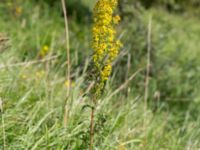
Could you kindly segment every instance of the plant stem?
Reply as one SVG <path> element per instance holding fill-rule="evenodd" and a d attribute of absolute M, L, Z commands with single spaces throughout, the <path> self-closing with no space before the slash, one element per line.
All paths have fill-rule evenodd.
<path fill-rule="evenodd" d="M 146 76 L 145 87 L 144 102 L 145 104 L 144 105 L 145 109 L 144 107 L 144 112 L 146 115 L 147 106 L 147 102 L 149 95 L 149 77 L 150 73 L 151 61 L 151 32 L 152 28 L 151 30 L 152 26 L 152 16 L 149 17 L 148 29 L 147 44 L 147 59 L 146 72 Z"/>
<path fill-rule="evenodd" d="M 3 143 L 3 150 L 6 150 L 6 139 L 5 128 L 4 117 L 3 106 L 0 106 L 0 114 L 2 112 L 1 116 L 2 118 L 1 117 L 2 121 L 2 129 Z M 1 103 L 1 98 L 0 101 Z M 0 105 L 1 105 L 1 104 L 0 103 Z"/>
<path fill-rule="evenodd" d="M 66 7 L 65 0 L 61 0 L 62 2 L 62 6 L 64 15 L 65 29 L 66 46 L 67 54 L 67 65 L 68 63 L 67 68 L 67 79 L 69 83 L 68 89 L 67 91 L 67 95 L 69 95 L 70 89 L 70 68 L 71 70 L 70 63 L 70 50 L 69 35 L 69 28 L 68 24 L 67 11 Z"/>
<path fill-rule="evenodd" d="M 91 111 L 91 115 L 90 126 L 90 150 L 94 149 L 93 148 L 94 138 L 94 120 L 95 108 L 93 107 Z"/>
<path fill-rule="evenodd" d="M 65 27 L 66 44 L 67 54 L 67 75 L 66 73 L 68 85 L 67 88 L 67 98 L 69 98 L 70 90 L 71 87 L 70 74 L 71 71 L 69 70 L 71 69 L 70 66 L 70 51 L 69 36 L 69 29 L 68 25 L 67 12 L 66 7 L 65 0 L 61 0 L 63 11 L 64 15 Z M 67 125 L 68 116 L 69 114 L 68 115 L 68 110 L 66 110 L 67 106 L 66 105 L 68 104 L 63 104 L 65 105 L 64 108 L 64 127 L 68 126 Z"/>
<path fill-rule="evenodd" d="M 150 77 L 151 57 L 151 42 L 152 26 L 152 16 L 149 16 L 148 28 L 147 39 L 147 58 L 146 73 L 145 86 L 144 101 L 144 118 L 143 127 L 145 130 L 147 118 L 147 109 L 148 105 L 149 91 L 149 83 Z"/>

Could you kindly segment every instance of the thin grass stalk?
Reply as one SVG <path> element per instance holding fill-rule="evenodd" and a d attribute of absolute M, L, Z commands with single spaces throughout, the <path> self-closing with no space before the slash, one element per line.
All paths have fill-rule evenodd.
<path fill-rule="evenodd" d="M 1 115 L 2 125 L 2 129 L 3 143 L 3 150 L 6 150 L 6 138 L 5 127 L 4 116 L 3 103 L 0 97 L 0 111 L 2 114 Z"/>
<path fill-rule="evenodd" d="M 147 103 L 149 95 L 149 82 L 150 76 L 149 78 L 150 73 L 151 61 L 151 36 L 152 32 L 151 34 L 152 30 L 152 16 L 150 16 L 149 19 L 148 26 L 147 45 L 147 59 L 146 72 L 145 87 L 144 103 L 144 111 L 145 117 L 144 115 L 144 120 L 146 120 L 147 107 Z"/>
<path fill-rule="evenodd" d="M 71 64 L 70 59 L 70 50 L 69 35 L 69 29 L 68 25 L 67 12 L 65 1 L 66 0 L 61 0 L 63 12 L 64 14 L 65 30 L 66 45 L 67 55 L 67 72 L 66 76 L 68 84 L 67 89 L 67 100 L 69 97 L 71 85 L 70 76 L 71 68 L 70 64 L 71 66 L 70 62 Z M 67 125 L 68 117 L 68 110 L 66 105 L 65 103 L 64 110 L 64 127 L 68 126 Z"/>
<path fill-rule="evenodd" d="M 9 69 L 15 67 L 27 67 L 31 65 L 40 64 L 38 63 L 43 63 L 57 59 L 57 58 L 60 56 L 57 55 L 53 56 L 39 60 L 30 61 L 26 62 L 14 63 L 16 64 L 12 63 L 14 64 L 0 64 L 0 70 L 4 69 L 8 69 L 9 67 Z"/>

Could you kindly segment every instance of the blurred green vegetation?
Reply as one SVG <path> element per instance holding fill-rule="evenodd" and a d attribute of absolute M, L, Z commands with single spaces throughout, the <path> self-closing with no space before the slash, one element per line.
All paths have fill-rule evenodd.
<path fill-rule="evenodd" d="M 166 10 L 171 13 L 186 14 L 191 14 L 196 16 L 199 17 L 200 11 L 199 9 L 200 5 L 200 1 L 198 0 L 119 0 L 122 6 L 124 4 L 135 5 L 136 7 L 140 6 L 144 7 L 148 9 L 153 7 L 156 8 L 162 8 Z"/>
<path fill-rule="evenodd" d="M 117 28 L 118 34 L 124 45 L 118 58 L 114 65 L 113 74 L 107 85 L 106 89 L 97 111 L 96 124 L 95 147 L 103 150 L 142 149 L 149 150 L 162 149 L 179 150 L 186 149 L 197 150 L 200 146 L 200 114 L 199 110 L 200 104 L 200 50 L 200 28 L 199 23 L 200 5 L 198 0 L 121 0 L 119 8 L 116 13 L 120 13 L 122 18 L 121 24 Z M 0 96 L 4 104 L 4 113 L 0 114 L 2 121 L 4 117 L 5 124 L 0 123 L 0 149 L 3 149 L 3 143 L 6 142 L 6 147 L 11 150 L 20 149 L 87 149 L 89 140 L 89 108 L 84 107 L 91 103 L 88 96 L 82 97 L 83 91 L 88 85 L 85 80 L 92 53 L 91 42 L 92 10 L 95 0 L 66 0 L 68 13 L 72 75 L 71 79 L 74 85 L 71 92 L 70 103 L 70 118 L 68 128 L 64 129 L 62 123 L 64 101 L 66 97 L 66 56 L 64 19 L 60 1 L 48 0 L 1 0 L 0 5 L 0 33 L 4 33 L 9 39 L 6 49 L 0 51 Z M 149 19 L 152 15 L 151 60 L 148 105 L 146 112 L 144 110 L 144 95 L 147 59 L 147 38 Z M 52 61 L 25 66 L 1 68 L 1 65 L 17 64 L 49 58 L 56 56 Z M 115 89 L 119 88 L 129 77 L 139 69 L 143 69 L 124 89 L 117 94 L 113 94 Z M 48 46 L 48 53 L 42 58 L 38 57 L 43 46 Z M 5 137 L 3 136 L 5 127 Z"/>

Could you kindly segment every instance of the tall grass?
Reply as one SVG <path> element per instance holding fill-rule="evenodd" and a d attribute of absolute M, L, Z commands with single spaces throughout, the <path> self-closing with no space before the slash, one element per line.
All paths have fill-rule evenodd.
<path fill-rule="evenodd" d="M 94 145 L 94 149 L 111 150 L 126 149 L 135 150 L 146 149 L 150 150 L 159 149 L 181 150 L 183 149 L 198 150 L 200 146 L 199 137 L 200 139 L 199 94 L 199 38 L 200 32 L 199 21 L 196 17 L 171 14 L 163 10 L 153 8 L 148 10 L 141 8 L 124 17 L 118 29 L 124 46 L 115 64 L 115 68 L 105 87 L 105 91 L 96 107 Z M 4 3 L 0 2 L 0 11 L 2 15 L 0 19 L 0 32 L 5 33 L 10 40 L 7 48 L 0 52 L 0 95 L 3 105 L 3 109 L 0 113 L 0 149 L 14 150 L 19 149 L 70 149 L 88 149 L 90 140 L 89 128 L 90 124 L 90 109 L 88 105 L 91 101 L 89 94 L 91 89 L 85 81 L 91 58 L 90 36 L 91 22 L 78 22 L 75 15 L 69 16 L 69 31 L 71 62 L 71 72 L 70 109 L 69 118 L 66 128 L 63 127 L 63 101 L 66 97 L 67 88 L 66 83 L 66 47 L 64 23 L 61 4 L 50 7 L 44 2 L 37 3 L 32 1 L 18 1 L 17 5 L 22 8 L 21 14 L 16 16 L 11 8 L 16 6 L 9 7 Z M 146 72 L 142 68 L 146 68 L 147 57 L 147 38 L 149 19 L 149 13 L 153 14 L 151 33 L 151 64 L 149 75 L 149 90 L 146 117 L 144 117 L 144 95 Z M 40 60 L 37 56 L 41 49 L 45 45 L 49 46 L 48 54 Z M 84 0 L 84 4 L 89 10 L 93 2 Z M 132 11 L 132 6 L 128 5 L 126 9 Z"/>

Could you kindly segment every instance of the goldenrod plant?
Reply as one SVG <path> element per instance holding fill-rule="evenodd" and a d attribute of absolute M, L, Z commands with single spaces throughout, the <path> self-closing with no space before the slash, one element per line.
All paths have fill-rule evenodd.
<path fill-rule="evenodd" d="M 117 0 L 98 0 L 95 6 L 94 5 L 93 16 L 93 25 L 92 32 L 93 36 L 92 47 L 94 51 L 93 57 L 94 83 L 94 87 L 92 93 L 93 106 L 91 114 L 90 138 L 90 148 L 91 150 L 93 146 L 94 124 L 94 116 L 95 106 L 103 91 L 105 86 L 106 81 L 108 80 L 112 70 L 112 64 L 119 52 L 120 47 L 122 46 L 121 42 L 117 39 L 115 26 L 119 23 L 120 19 L 119 15 L 114 15 L 114 11 L 117 5 Z"/>
<path fill-rule="evenodd" d="M 95 5 L 93 13 L 94 13 L 93 18 L 94 23 L 92 28 L 93 38 L 92 47 L 94 51 L 93 58 L 93 64 L 94 62 L 93 68 L 95 71 L 94 78 L 95 76 L 95 97 L 99 97 L 104 87 L 105 82 L 107 81 L 111 73 L 112 69 L 112 64 L 113 60 L 117 57 L 119 50 L 119 49 L 122 45 L 120 41 L 116 39 L 116 34 L 115 25 L 119 23 L 120 19 L 119 15 L 113 16 L 114 9 L 116 8 L 117 4 L 117 0 L 99 0 Z"/>
<path fill-rule="evenodd" d="M 92 40 L 92 29 L 100 20 L 92 21 L 88 18 L 93 14 L 93 9 L 98 0 L 64 0 L 67 8 L 67 17 L 69 25 L 69 44 L 65 39 L 65 27 L 64 14 L 62 10 L 61 0 L 0 0 L 0 111 L 0 150 L 44 150 L 48 149 L 63 150 L 90 150 L 90 118 L 92 107 L 94 112 L 93 129 L 92 135 L 94 140 L 92 148 L 96 150 L 157 150 L 161 149 L 178 150 L 199 150 L 200 146 L 200 52 L 200 14 L 196 14 L 200 5 L 194 4 L 188 12 L 185 8 L 174 6 L 175 10 L 161 4 L 163 0 L 157 0 L 148 10 L 143 6 L 143 2 L 148 0 L 119 0 L 117 11 L 112 9 L 111 21 L 113 29 L 116 33 L 112 42 L 123 41 L 123 48 L 119 49 L 116 57 L 108 64 L 110 48 L 103 49 L 103 54 L 102 62 L 98 57 L 99 67 L 93 62 L 96 51 L 91 47 L 96 42 Z M 101 71 L 109 64 L 110 73 L 105 80 L 100 76 Z M 98 46 L 103 38 L 103 33 L 107 33 L 108 25 L 106 25 L 106 31 L 100 31 L 101 26 L 96 29 L 102 34 L 96 34 L 99 39 Z M 177 0 L 176 3 L 181 5 L 185 2 L 190 3 L 197 0 Z M 15 15 L 15 7 L 21 7 L 22 11 L 19 17 Z M 70 64 L 68 69 L 67 52 L 70 52 Z M 44 57 L 38 57 L 42 48 L 44 52 Z M 95 8 L 95 18 L 97 18 L 99 9 Z M 122 12 L 120 12 L 120 1 L 122 2 Z M 153 16 L 150 24 L 149 15 Z M 108 36 L 105 40 L 107 46 L 107 39 L 112 36 Z M 144 103 L 146 88 L 146 103 Z M 121 20 L 116 14 L 120 14 Z M 70 76 L 65 75 L 69 72 Z M 92 96 L 95 103 L 92 102 Z M 101 90 L 97 90 L 99 86 Z"/>

